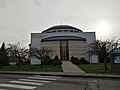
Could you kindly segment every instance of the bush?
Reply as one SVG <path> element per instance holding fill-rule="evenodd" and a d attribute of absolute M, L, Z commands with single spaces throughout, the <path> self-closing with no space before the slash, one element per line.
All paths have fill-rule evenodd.
<path fill-rule="evenodd" d="M 48 56 L 47 56 L 45 57 L 44 58 L 43 65 L 52 65 L 53 64 L 53 60 L 50 60 L 52 59 Z"/>
<path fill-rule="evenodd" d="M 57 55 L 56 55 L 53 62 L 53 65 L 62 65 L 62 63 L 59 59 Z"/>
<path fill-rule="evenodd" d="M 26 64 L 30 64 L 30 60 L 26 60 L 25 62 Z"/>
<path fill-rule="evenodd" d="M 80 65 L 80 62 L 78 58 L 76 57 L 74 57 L 72 56 L 70 61 L 74 64 L 79 65 Z"/>
<path fill-rule="evenodd" d="M 89 61 L 88 62 L 85 58 L 81 58 L 80 61 L 82 64 L 90 64 Z"/>

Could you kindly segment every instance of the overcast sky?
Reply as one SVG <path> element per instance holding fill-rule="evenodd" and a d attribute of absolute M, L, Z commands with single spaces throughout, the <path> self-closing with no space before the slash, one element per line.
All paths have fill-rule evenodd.
<path fill-rule="evenodd" d="M 30 33 L 39 32 L 39 33 L 44 30 L 52 26 L 62 24 L 60 23 L 74 26 L 86 32 L 91 32 L 91 31 L 96 32 L 96 33 L 96 37 L 99 39 L 103 39 L 112 38 L 114 37 L 119 38 L 120 32 L 120 0 L 0 0 L 0 45 L 2 42 L 11 43 L 22 42 L 26 47 L 30 42 Z M 109 33 L 107 30 L 107 33 L 103 34 L 105 32 L 101 31 L 102 32 L 102 33 L 97 32 L 96 28 L 101 22 L 105 22 L 109 28 Z"/>

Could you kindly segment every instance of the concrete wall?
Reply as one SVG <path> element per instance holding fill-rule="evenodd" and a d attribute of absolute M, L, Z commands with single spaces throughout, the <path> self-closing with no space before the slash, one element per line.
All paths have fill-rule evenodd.
<path fill-rule="evenodd" d="M 91 63 L 99 63 L 98 56 L 93 54 L 93 55 L 89 57 L 90 64 Z"/>
<path fill-rule="evenodd" d="M 30 59 L 31 65 L 37 64 L 41 64 L 41 60 L 36 59 L 38 58 L 32 57 Z"/>
<path fill-rule="evenodd" d="M 87 50 L 86 43 L 85 41 L 69 41 L 69 58 L 70 60 L 72 56 L 77 57 L 80 59 L 81 57 L 85 57 L 83 58 L 87 59 L 87 53 L 86 55 Z"/>
<path fill-rule="evenodd" d="M 47 47 L 47 48 L 52 50 L 51 55 L 50 53 L 50 57 L 53 59 L 56 55 L 60 58 L 60 42 L 58 41 L 50 41 L 46 42 L 42 42 L 41 46 L 42 44 L 42 47 Z"/>
<path fill-rule="evenodd" d="M 69 41 L 69 47 L 68 45 L 69 49 L 69 60 L 70 60 L 72 56 L 77 57 L 80 59 L 81 57 L 85 57 L 83 58 L 87 59 L 87 56 L 86 51 L 87 53 L 86 42 L 84 41 Z M 53 59 L 57 54 L 60 60 L 60 42 L 58 41 L 46 41 L 48 42 L 44 42 L 41 44 L 43 48 L 44 47 L 51 49 L 53 51 L 51 55 L 50 53 L 50 57 Z"/>

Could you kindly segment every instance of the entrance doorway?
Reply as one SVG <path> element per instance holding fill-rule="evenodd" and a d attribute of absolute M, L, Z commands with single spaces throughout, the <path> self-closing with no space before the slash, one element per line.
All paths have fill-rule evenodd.
<path fill-rule="evenodd" d="M 68 44 L 69 46 L 68 41 L 60 41 L 60 60 L 64 61 L 68 61 L 69 59 L 69 49 Z"/>

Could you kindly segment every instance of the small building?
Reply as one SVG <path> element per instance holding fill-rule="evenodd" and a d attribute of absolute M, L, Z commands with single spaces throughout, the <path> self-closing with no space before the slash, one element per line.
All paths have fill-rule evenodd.
<path fill-rule="evenodd" d="M 51 51 L 54 51 L 54 54 L 49 57 L 53 58 L 57 55 L 58 56 L 60 60 L 64 61 L 68 61 L 70 60 L 72 56 L 76 57 L 80 59 L 82 57 L 89 61 L 90 55 L 89 57 L 88 50 L 88 46 L 89 44 L 94 42 L 96 41 L 96 37 L 95 32 L 83 32 L 82 30 L 72 26 L 68 25 L 55 25 L 57 26 L 53 26 L 47 29 L 40 33 L 31 33 L 31 41 L 30 48 L 38 48 L 46 47 L 53 50 Z M 31 65 L 32 64 L 40 64 L 40 60 L 39 60 L 35 57 L 30 56 Z M 96 64 L 97 61 L 94 60 Z M 92 58 L 93 59 L 94 59 L 93 55 Z"/>
<path fill-rule="evenodd" d="M 120 47 L 118 48 L 116 48 L 112 53 L 111 51 L 110 56 L 111 66 L 112 74 L 116 74 L 120 75 Z"/>

